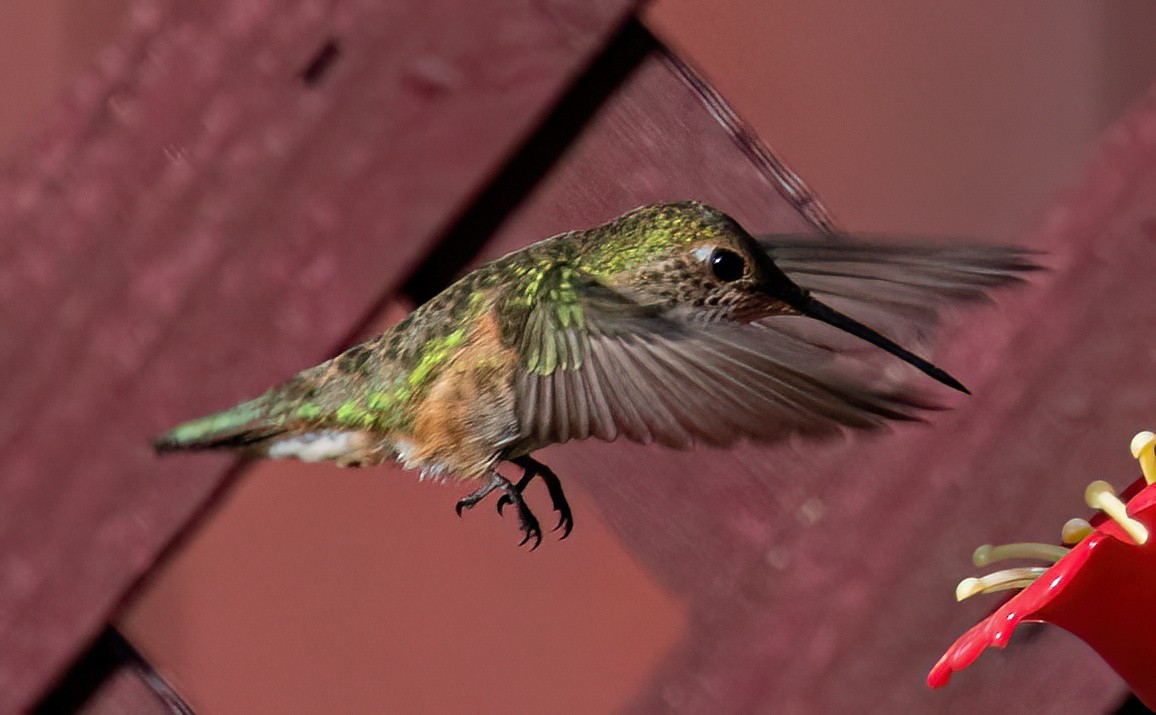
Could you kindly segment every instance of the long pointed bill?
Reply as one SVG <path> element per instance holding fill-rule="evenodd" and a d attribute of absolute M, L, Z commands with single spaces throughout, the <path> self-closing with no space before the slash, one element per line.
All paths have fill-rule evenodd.
<path fill-rule="evenodd" d="M 910 352 L 872 329 L 808 296 L 804 296 L 802 300 L 792 306 L 802 314 L 819 320 L 862 339 L 882 349 L 904 361 L 941 383 L 966 394 L 970 394 L 966 387 L 945 371 L 926 360 Z"/>
<path fill-rule="evenodd" d="M 764 283 L 764 290 L 771 296 L 783 301 L 803 315 L 819 320 L 868 342 L 901 359 L 941 383 L 966 394 L 970 394 L 967 388 L 945 371 L 902 347 L 869 327 L 823 304 L 809 295 L 805 289 L 795 283 L 779 268 L 765 251 L 757 249 L 752 252 Z"/>

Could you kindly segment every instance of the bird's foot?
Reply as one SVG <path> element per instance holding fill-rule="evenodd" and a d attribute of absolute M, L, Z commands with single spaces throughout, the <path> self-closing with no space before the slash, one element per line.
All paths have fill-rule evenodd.
<path fill-rule="evenodd" d="M 572 513 L 565 495 L 559 478 L 550 468 L 530 456 L 527 455 L 509 460 L 524 469 L 523 477 L 500 497 L 496 505 L 500 515 L 505 505 L 515 502 L 511 495 L 511 489 L 520 496 L 525 489 L 535 476 L 539 477 L 546 486 L 554 509 L 559 515 L 558 522 L 552 531 L 563 530 L 560 539 L 564 539 L 570 534 L 573 527 Z"/>
<path fill-rule="evenodd" d="M 514 504 L 518 514 L 520 528 L 524 536 L 519 546 L 524 545 L 533 539 L 532 551 L 540 545 L 542 538 L 542 532 L 538 521 L 522 497 L 520 489 L 507 479 L 494 472 L 489 483 L 474 492 L 459 500 L 455 506 L 456 513 L 461 516 L 463 510 L 471 508 L 486 497 L 491 492 L 495 489 L 502 489 L 504 493 L 501 498 L 502 502 Z"/>

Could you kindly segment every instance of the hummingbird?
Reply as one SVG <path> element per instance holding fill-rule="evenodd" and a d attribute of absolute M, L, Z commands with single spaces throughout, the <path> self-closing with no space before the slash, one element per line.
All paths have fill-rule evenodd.
<path fill-rule="evenodd" d="M 564 539 L 574 522 L 558 476 L 531 454 L 548 445 L 593 437 L 688 448 L 694 444 L 727 446 L 744 439 L 768 444 L 795 435 L 822 437 L 914 418 L 933 405 L 899 381 L 852 374 L 839 366 L 848 352 L 818 335 L 795 329 L 800 321 L 831 326 L 899 359 L 944 385 L 966 393 L 967 389 L 947 372 L 829 304 L 838 300 L 882 317 L 933 327 L 940 306 L 984 299 L 987 290 L 1021 280 L 1020 274 L 1035 267 L 1025 251 L 1004 246 L 903 244 L 797 236 L 754 237 L 724 212 L 694 201 L 642 206 L 598 227 L 562 233 L 509 254 L 468 273 L 384 333 L 300 373 L 258 397 L 221 412 L 189 421 L 154 439 L 156 451 L 234 449 L 253 457 L 329 461 L 345 467 L 376 465 L 393 459 L 427 477 L 473 481 L 477 487 L 455 505 L 459 516 L 497 490 L 497 511 L 511 505 L 517 511 L 523 544 L 540 545 L 543 531 L 522 494 L 535 477 L 545 484 Z M 503 461 L 523 470 L 517 483 L 498 472 Z"/>

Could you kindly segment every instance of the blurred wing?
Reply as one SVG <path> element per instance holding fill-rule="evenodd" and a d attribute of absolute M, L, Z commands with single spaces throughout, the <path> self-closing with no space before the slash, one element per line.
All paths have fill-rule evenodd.
<path fill-rule="evenodd" d="M 519 342 L 522 365 L 516 377 L 517 405 L 524 444 L 535 446 L 595 436 L 608 441 L 622 435 L 634 441 L 684 447 L 696 442 L 725 446 L 744 438 L 762 441 L 779 440 L 793 433 L 830 434 L 844 427 L 876 428 L 889 419 L 909 419 L 920 403 L 896 392 L 875 390 L 837 375 L 830 350 L 758 324 L 701 324 L 674 313 L 638 303 L 591 278 L 565 268 L 555 268 L 543 280 L 538 296 L 549 296 L 531 304 Z"/>
<path fill-rule="evenodd" d="M 981 301 L 990 289 L 1021 281 L 1023 272 L 1039 268 L 1030 259 L 1031 253 L 1021 249 L 973 244 L 936 245 L 851 239 L 843 241 L 812 237 L 773 236 L 759 237 L 759 244 L 788 276 L 820 299 L 865 321 L 901 319 L 913 327 L 930 328 L 938 322 L 939 312 L 946 304 Z"/>

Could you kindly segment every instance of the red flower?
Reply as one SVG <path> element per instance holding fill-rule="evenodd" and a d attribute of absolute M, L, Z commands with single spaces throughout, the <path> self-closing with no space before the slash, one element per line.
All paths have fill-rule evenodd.
<path fill-rule="evenodd" d="M 1070 631 L 1088 643 L 1123 677 L 1140 700 L 1150 707 L 1156 706 L 1156 668 L 1152 665 L 1156 648 L 1156 540 L 1147 536 L 1156 530 L 1156 486 L 1142 478 L 1125 490 L 1126 508 L 1103 481 L 1088 487 L 1088 503 L 1109 512 L 1092 519 L 1090 532 L 1049 568 L 1031 570 L 1034 581 L 957 640 L 930 671 L 927 682 L 932 688 L 945 686 L 954 672 L 966 668 L 989 646 L 1005 647 L 1015 627 L 1023 620 L 1049 622 Z M 1025 585 L 1028 569 L 1016 569 L 989 577 L 964 580 L 957 595 L 962 599 L 975 593 Z M 1132 443 L 1146 473 L 1156 477 L 1156 465 L 1152 455 L 1155 438 L 1143 432 Z"/>

